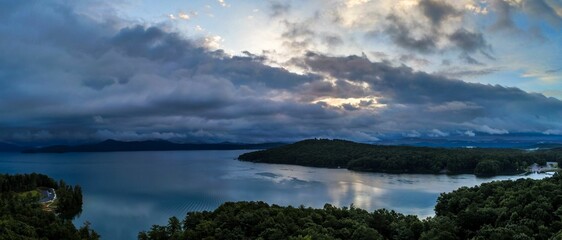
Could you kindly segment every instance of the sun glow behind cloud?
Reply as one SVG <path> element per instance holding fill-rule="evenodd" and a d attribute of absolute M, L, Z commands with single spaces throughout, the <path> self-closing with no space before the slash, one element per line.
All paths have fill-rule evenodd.
<path fill-rule="evenodd" d="M 351 98 L 338 98 L 328 97 L 326 98 L 322 98 L 311 102 L 314 103 L 325 103 L 330 106 L 334 107 L 343 108 L 366 109 L 373 109 L 382 108 L 386 106 L 385 104 L 381 104 L 377 102 L 377 97 L 373 97 Z"/>

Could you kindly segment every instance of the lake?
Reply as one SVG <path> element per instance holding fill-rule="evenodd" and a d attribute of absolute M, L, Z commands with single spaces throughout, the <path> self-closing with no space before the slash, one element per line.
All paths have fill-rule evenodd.
<path fill-rule="evenodd" d="M 172 151 L 166 152 L 67 153 L 63 154 L 36 154 L 0 153 L 0 173 L 29 173 L 34 172 L 46 174 L 56 179 L 63 179 L 68 183 L 82 185 L 84 197 L 83 213 L 75 221 L 75 225 L 81 225 L 85 220 L 91 222 L 94 229 L 101 234 L 103 239 L 135 239 L 139 231 L 149 229 L 152 224 L 166 224 L 169 217 L 174 216 L 182 219 L 188 211 L 212 210 L 227 201 L 257 200 L 280 205 L 302 205 L 320 208 L 326 203 L 341 206 L 347 206 L 351 204 L 370 211 L 381 208 L 392 209 L 405 214 L 415 214 L 421 217 L 431 216 L 437 198 L 441 192 L 449 192 L 462 186 L 472 186 L 495 180 L 515 179 L 521 176 L 502 176 L 491 178 L 477 178 L 472 175 L 436 175 L 364 173 L 350 171 L 343 169 L 328 169 L 276 164 L 266 164 L 243 162 L 235 160 L 237 156 L 248 151 Z M 528 175 L 532 178 L 542 178 L 546 175 Z"/>

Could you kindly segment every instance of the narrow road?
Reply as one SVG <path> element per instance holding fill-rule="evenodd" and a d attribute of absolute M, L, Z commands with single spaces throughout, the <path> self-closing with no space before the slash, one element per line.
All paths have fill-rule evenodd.
<path fill-rule="evenodd" d="M 50 188 L 46 190 L 40 189 L 42 197 L 39 201 L 39 203 L 48 203 L 53 202 L 56 198 L 56 193 L 54 189 L 52 188 Z"/>

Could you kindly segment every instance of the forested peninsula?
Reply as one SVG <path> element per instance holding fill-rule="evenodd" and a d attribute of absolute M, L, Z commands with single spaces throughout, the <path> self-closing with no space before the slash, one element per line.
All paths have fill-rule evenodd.
<path fill-rule="evenodd" d="M 99 235 L 89 227 L 88 223 L 78 229 L 72 224 L 72 219 L 82 211 L 82 192 L 80 186 L 71 186 L 62 181 L 57 182 L 53 179 L 45 175 L 32 173 L 34 174 L 24 174 L 12 175 L 0 174 L 0 239 L 39 239 L 58 240 L 62 239 L 75 240 L 92 240 L 99 239 Z M 41 201 L 42 198 L 41 189 L 52 189 L 56 195 L 45 201 Z"/>
<path fill-rule="evenodd" d="M 525 172 L 529 166 L 535 163 L 543 165 L 547 162 L 557 162 L 562 166 L 562 148 L 558 148 L 543 150 L 529 151 L 517 149 L 465 148 L 440 148 L 401 146 L 389 146 L 365 144 L 342 140 L 310 139 L 270 149 L 246 153 L 239 156 L 238 160 L 263 163 L 289 164 L 315 167 L 342 168 L 359 171 L 394 173 L 423 173 L 436 174 L 440 173 L 455 174 L 463 174 L 468 173 L 483 177 L 514 174 Z"/>

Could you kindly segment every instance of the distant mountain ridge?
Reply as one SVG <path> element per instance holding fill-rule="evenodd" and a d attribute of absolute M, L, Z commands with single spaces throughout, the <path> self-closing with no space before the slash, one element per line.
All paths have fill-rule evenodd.
<path fill-rule="evenodd" d="M 76 145 L 62 144 L 37 147 L 20 145 L 0 141 L 0 152 L 50 153 L 79 152 L 100 152 L 123 151 L 161 151 L 184 150 L 226 150 L 249 149 L 267 149 L 288 144 L 288 143 L 275 142 L 255 144 L 222 142 L 224 143 L 176 143 L 165 140 L 123 141 L 109 139 L 104 141 L 96 143 L 89 143 Z M 495 139 L 477 140 L 462 140 L 456 139 L 452 140 L 442 139 L 410 138 L 401 138 L 403 139 L 387 140 L 369 143 L 371 144 L 391 146 L 405 146 L 426 147 L 449 148 L 503 148 L 526 149 L 543 149 L 562 148 L 562 142 L 552 141 L 545 142 L 528 140 L 524 141 Z"/>
<path fill-rule="evenodd" d="M 22 150 L 23 148 L 20 146 L 8 143 L 2 142 L 0 142 L 0 152 L 18 152 Z"/>
<path fill-rule="evenodd" d="M 547 141 L 532 139 L 507 139 L 497 138 L 475 139 L 458 139 L 436 138 L 402 138 L 400 139 L 388 140 L 371 143 L 373 144 L 395 146 L 409 146 L 426 147 L 449 148 L 475 147 L 478 148 L 502 148 L 525 149 L 537 148 L 542 149 L 546 149 L 562 147 L 562 143 L 560 140 L 552 139 Z"/>
<path fill-rule="evenodd" d="M 129 151 L 165 151 L 188 150 L 233 150 L 256 149 L 267 149 L 283 145 L 285 143 L 266 143 L 256 144 L 234 143 L 174 143 L 169 141 L 163 140 L 131 141 L 119 141 L 110 139 L 98 143 L 78 145 L 74 146 L 64 145 L 57 145 L 23 150 L 24 153 L 56 153 L 79 152 L 106 152 Z"/>

